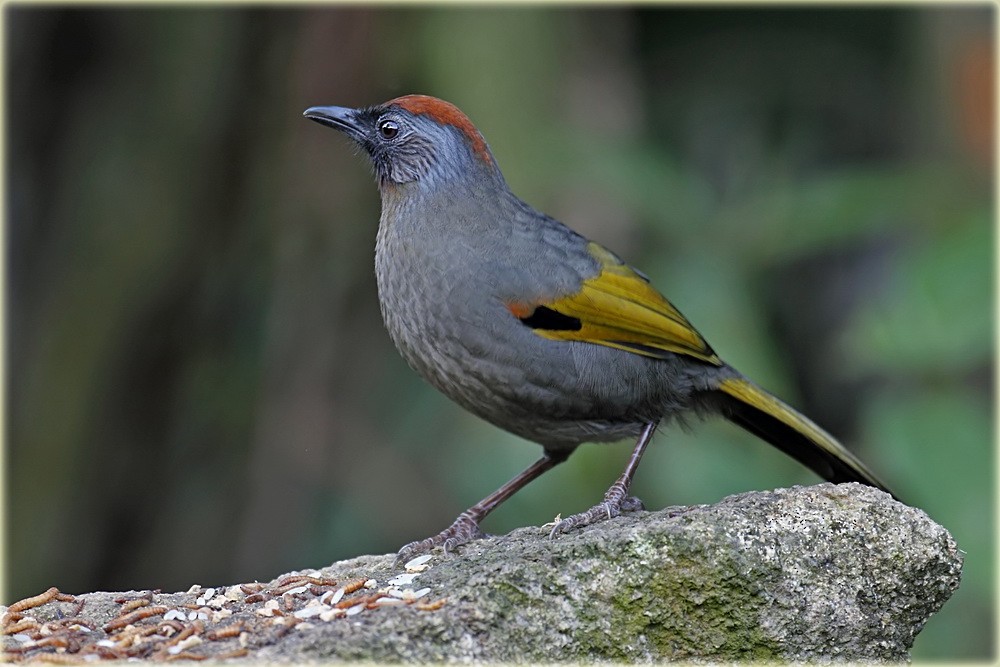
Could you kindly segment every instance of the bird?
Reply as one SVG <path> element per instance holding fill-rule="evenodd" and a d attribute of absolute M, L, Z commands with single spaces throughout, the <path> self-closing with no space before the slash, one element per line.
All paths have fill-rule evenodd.
<path fill-rule="evenodd" d="M 375 270 L 380 308 L 387 331 L 404 360 L 428 382 L 463 408 L 504 430 L 542 446 L 541 458 L 460 515 L 439 534 L 404 545 L 396 556 L 406 558 L 441 546 L 446 553 L 483 535 L 481 521 L 524 486 L 562 462 L 582 444 L 637 439 L 623 471 L 593 508 L 554 522 L 550 537 L 642 508 L 641 501 L 628 493 L 642 456 L 659 425 L 691 417 L 722 416 L 798 460 L 821 477 L 835 483 L 860 482 L 891 494 L 886 485 L 856 456 L 814 422 L 725 363 L 681 312 L 652 285 L 649 278 L 611 251 L 529 205 L 511 191 L 484 136 L 456 105 L 430 95 L 410 94 L 366 107 L 311 106 L 303 117 L 346 134 L 369 159 L 380 194 L 381 210 L 375 245 Z"/>

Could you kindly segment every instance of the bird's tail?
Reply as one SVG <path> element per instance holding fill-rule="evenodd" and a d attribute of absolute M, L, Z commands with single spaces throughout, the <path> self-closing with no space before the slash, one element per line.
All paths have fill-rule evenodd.
<path fill-rule="evenodd" d="M 723 380 L 718 387 L 722 400 L 723 414 L 731 421 L 775 446 L 802 463 L 827 480 L 835 483 L 858 482 L 875 487 L 896 497 L 875 475 L 865 464 L 830 435 L 806 417 L 772 395 L 745 379 L 737 377 Z"/>

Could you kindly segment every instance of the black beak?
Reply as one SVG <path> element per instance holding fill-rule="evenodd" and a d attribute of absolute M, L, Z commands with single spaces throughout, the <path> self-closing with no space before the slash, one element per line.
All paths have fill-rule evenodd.
<path fill-rule="evenodd" d="M 332 106 L 322 107 L 322 106 L 308 108 L 303 114 L 306 118 L 340 131 L 357 141 L 363 141 L 365 134 L 364 130 L 357 118 L 357 113 L 355 109 Z"/>

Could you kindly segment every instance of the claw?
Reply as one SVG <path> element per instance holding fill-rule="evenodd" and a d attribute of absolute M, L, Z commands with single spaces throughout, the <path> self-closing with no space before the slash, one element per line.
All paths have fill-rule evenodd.
<path fill-rule="evenodd" d="M 484 537 L 484 534 L 475 520 L 463 513 L 446 529 L 440 533 L 424 540 L 412 542 L 402 547 L 398 552 L 394 562 L 396 566 L 422 553 L 430 551 L 437 546 L 441 546 L 445 554 L 453 552 L 456 548 L 473 540 Z"/>
<path fill-rule="evenodd" d="M 616 489 L 613 487 L 606 496 L 605 500 L 586 511 L 566 518 L 556 523 L 549 534 L 549 539 L 554 538 L 557 533 L 566 533 L 576 528 L 608 520 L 617 517 L 623 512 L 637 511 L 645 508 L 640 498 L 632 496 L 623 498 L 621 494 L 615 493 Z"/>

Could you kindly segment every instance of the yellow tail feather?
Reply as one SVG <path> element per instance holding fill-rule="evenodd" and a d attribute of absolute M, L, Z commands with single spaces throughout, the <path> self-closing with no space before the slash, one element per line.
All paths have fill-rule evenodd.
<path fill-rule="evenodd" d="M 728 402 L 728 419 L 767 441 L 802 462 L 827 480 L 835 482 L 858 481 L 891 493 L 888 489 L 865 464 L 829 434 L 809 419 L 772 395 L 743 378 L 731 378 L 720 382 L 719 390 L 734 400 Z"/>

